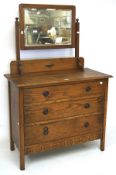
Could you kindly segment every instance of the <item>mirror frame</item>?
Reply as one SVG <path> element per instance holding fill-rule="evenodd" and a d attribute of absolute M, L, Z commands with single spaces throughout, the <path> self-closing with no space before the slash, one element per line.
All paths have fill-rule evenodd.
<path fill-rule="evenodd" d="M 19 38 L 20 40 L 20 49 L 23 50 L 27 50 L 27 49 L 29 50 L 38 49 L 36 50 L 41 49 L 54 49 L 61 48 L 59 49 L 64 48 L 74 48 L 75 46 L 75 35 L 76 29 L 75 31 L 75 26 L 76 18 L 75 20 L 76 14 L 75 16 L 76 11 L 75 8 L 76 10 L 75 6 L 69 5 L 48 5 L 32 4 L 20 4 L 19 7 L 19 12 L 20 28 Z M 44 9 L 48 8 L 52 9 L 71 10 L 72 12 L 72 17 L 71 34 L 71 43 L 70 45 L 66 44 L 68 45 L 59 45 L 61 44 L 55 45 L 48 45 L 38 46 L 40 45 L 36 46 L 27 46 L 25 45 L 24 30 L 24 9 L 26 8 L 36 8 L 40 9 L 38 8 Z"/>

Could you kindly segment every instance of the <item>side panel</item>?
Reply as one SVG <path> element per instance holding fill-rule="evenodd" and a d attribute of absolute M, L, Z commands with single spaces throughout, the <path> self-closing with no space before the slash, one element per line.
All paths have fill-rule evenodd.
<path fill-rule="evenodd" d="M 11 129 L 12 133 L 10 134 L 12 134 L 12 138 L 17 147 L 19 148 L 19 90 L 11 81 L 10 83 L 10 88 L 11 104 Z"/>

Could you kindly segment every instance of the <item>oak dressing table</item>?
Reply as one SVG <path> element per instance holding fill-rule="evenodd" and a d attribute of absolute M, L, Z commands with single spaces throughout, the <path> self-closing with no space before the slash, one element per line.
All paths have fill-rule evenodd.
<path fill-rule="evenodd" d="M 111 76 L 106 74 L 95 71 L 88 68 L 84 68 L 84 58 L 79 57 L 79 20 L 75 18 L 75 6 L 52 5 L 20 4 L 19 8 L 20 19 L 16 18 L 15 24 L 16 32 L 16 61 L 12 61 L 10 64 L 10 74 L 6 74 L 5 76 L 8 80 L 9 98 L 10 120 L 10 149 L 14 151 L 14 143 L 19 150 L 20 156 L 20 168 L 21 170 L 25 169 L 25 155 L 38 152 L 42 152 L 58 148 L 65 147 L 98 139 L 100 139 L 100 149 L 104 151 L 105 141 L 106 115 L 107 108 L 108 80 Z M 75 48 L 75 57 L 61 58 L 25 60 L 21 60 L 20 55 L 20 50 L 45 49 L 56 49 L 57 53 L 59 48 Z"/>

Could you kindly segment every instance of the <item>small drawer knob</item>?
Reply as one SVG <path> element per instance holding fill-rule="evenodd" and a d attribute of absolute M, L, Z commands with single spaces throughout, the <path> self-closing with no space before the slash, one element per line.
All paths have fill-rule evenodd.
<path fill-rule="evenodd" d="M 43 114 L 46 115 L 48 114 L 48 108 L 44 108 L 43 110 Z"/>
<path fill-rule="evenodd" d="M 46 67 L 50 68 L 54 66 L 54 64 L 49 64 L 45 65 Z"/>
<path fill-rule="evenodd" d="M 43 130 L 43 135 L 48 135 L 48 127 L 44 127 Z"/>
<path fill-rule="evenodd" d="M 85 122 L 84 125 L 85 128 L 88 128 L 89 126 L 89 122 Z"/>
<path fill-rule="evenodd" d="M 90 104 L 89 103 L 85 103 L 84 106 L 84 108 L 90 108 Z"/>
<path fill-rule="evenodd" d="M 85 89 L 86 92 L 90 92 L 91 91 L 91 87 L 89 86 L 88 85 Z"/>
<path fill-rule="evenodd" d="M 44 91 L 43 94 L 44 97 L 48 97 L 49 93 L 49 91 Z"/>

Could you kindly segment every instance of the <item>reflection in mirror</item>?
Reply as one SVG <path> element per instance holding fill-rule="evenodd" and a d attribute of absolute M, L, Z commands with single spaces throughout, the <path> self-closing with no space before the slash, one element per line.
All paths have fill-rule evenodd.
<path fill-rule="evenodd" d="M 47 9 L 29 8 L 25 8 L 24 11 L 24 28 L 25 42 L 25 46 L 35 46 L 54 45 L 71 45 L 71 32 L 72 14 L 72 10 L 55 9 L 45 8 Z"/>

